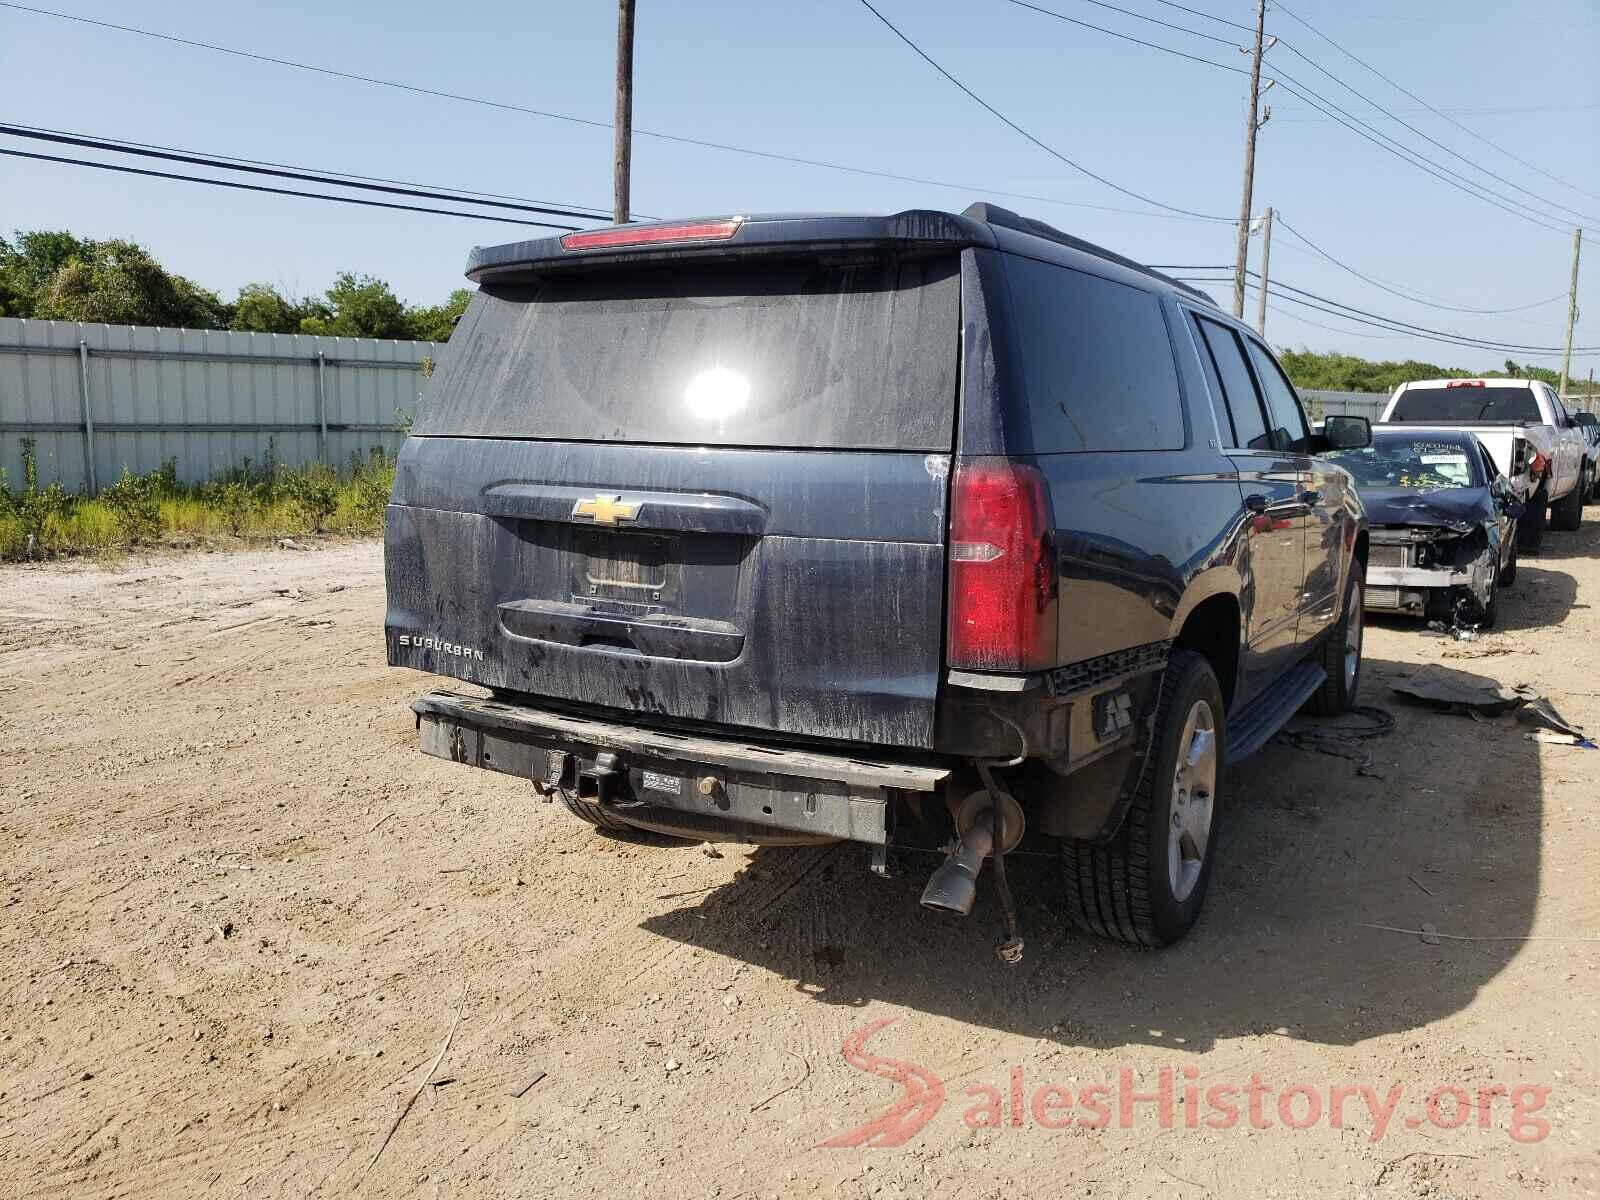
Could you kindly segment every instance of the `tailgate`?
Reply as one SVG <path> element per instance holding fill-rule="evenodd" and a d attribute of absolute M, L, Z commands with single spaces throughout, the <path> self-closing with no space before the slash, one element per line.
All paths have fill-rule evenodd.
<path fill-rule="evenodd" d="M 798 265 L 635 272 L 484 289 L 457 331 L 427 407 L 402 451 L 386 527 L 389 661 L 509 691 L 634 715 L 647 723 L 713 725 L 911 748 L 931 746 L 941 657 L 946 513 L 959 329 L 959 283 L 954 258 L 845 267 Z"/>

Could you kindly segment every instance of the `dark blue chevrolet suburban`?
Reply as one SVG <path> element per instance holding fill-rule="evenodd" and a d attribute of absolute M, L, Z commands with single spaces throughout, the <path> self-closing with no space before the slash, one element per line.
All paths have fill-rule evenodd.
<path fill-rule="evenodd" d="M 480 288 L 452 338 L 402 453 L 386 521 L 388 661 L 479 685 L 488 695 L 431 691 L 414 702 L 424 752 L 529 779 L 538 793 L 602 829 L 776 845 L 848 840 L 867 844 L 881 873 L 898 845 L 946 850 L 922 897 L 928 906 L 966 913 L 987 862 L 1007 924 L 1001 957 L 1020 956 L 1004 857 L 1026 836 L 1060 851 L 1063 916 L 1094 933 L 1148 946 L 1174 942 L 1195 922 L 1211 872 L 1228 764 L 1256 750 L 1299 708 L 1335 715 L 1351 706 L 1359 683 L 1367 522 L 1348 475 L 1318 454 L 1368 444 L 1366 421 L 1335 417 L 1316 435 L 1268 347 L 1202 294 L 1130 260 L 993 205 L 962 212 L 910 211 L 888 216 L 764 216 L 622 226 L 475 250 L 466 273 Z"/>

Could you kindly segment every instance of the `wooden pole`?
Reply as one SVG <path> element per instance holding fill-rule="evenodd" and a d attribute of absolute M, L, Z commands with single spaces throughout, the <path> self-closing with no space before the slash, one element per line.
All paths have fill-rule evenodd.
<path fill-rule="evenodd" d="M 1258 281 L 1259 294 L 1257 331 L 1264 339 L 1267 313 L 1267 306 L 1270 251 L 1273 221 L 1273 210 L 1270 206 L 1265 210 L 1262 233 L 1263 237 L 1261 263 Z"/>
<path fill-rule="evenodd" d="M 1248 251 L 1249 226 L 1251 210 L 1256 139 L 1260 125 L 1258 114 L 1265 13 L 1265 0 L 1257 0 L 1254 39 L 1251 57 L 1249 101 L 1247 111 L 1244 167 L 1240 211 L 1237 233 L 1233 312 L 1237 318 L 1243 319 Z"/>
<path fill-rule="evenodd" d="M 630 220 L 631 145 L 635 0 L 619 0 L 618 18 L 614 131 L 614 222 L 619 225 Z"/>

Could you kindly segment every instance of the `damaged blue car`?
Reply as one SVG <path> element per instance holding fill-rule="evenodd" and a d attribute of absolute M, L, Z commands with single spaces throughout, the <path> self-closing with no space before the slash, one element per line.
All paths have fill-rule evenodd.
<path fill-rule="evenodd" d="M 1368 610 L 1409 614 L 1447 623 L 1492 627 L 1496 619 L 1498 590 L 1513 583 L 1516 572 L 1516 524 L 1524 505 L 1474 433 L 1439 430 L 1420 431 L 1378 425 L 1368 447 L 1333 452 L 1326 457 L 1351 473 L 1371 524 L 1366 603 Z"/>

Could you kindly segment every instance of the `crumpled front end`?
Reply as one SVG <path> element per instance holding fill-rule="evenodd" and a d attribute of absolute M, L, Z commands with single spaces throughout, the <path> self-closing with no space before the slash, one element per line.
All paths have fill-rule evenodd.
<path fill-rule="evenodd" d="M 1375 528 L 1369 534 L 1370 555 L 1365 602 L 1368 610 L 1400 612 L 1446 620 L 1459 616 L 1477 620 L 1490 605 L 1499 568 L 1501 531 L 1496 523 L 1470 525 L 1467 529 L 1434 525 Z"/>

